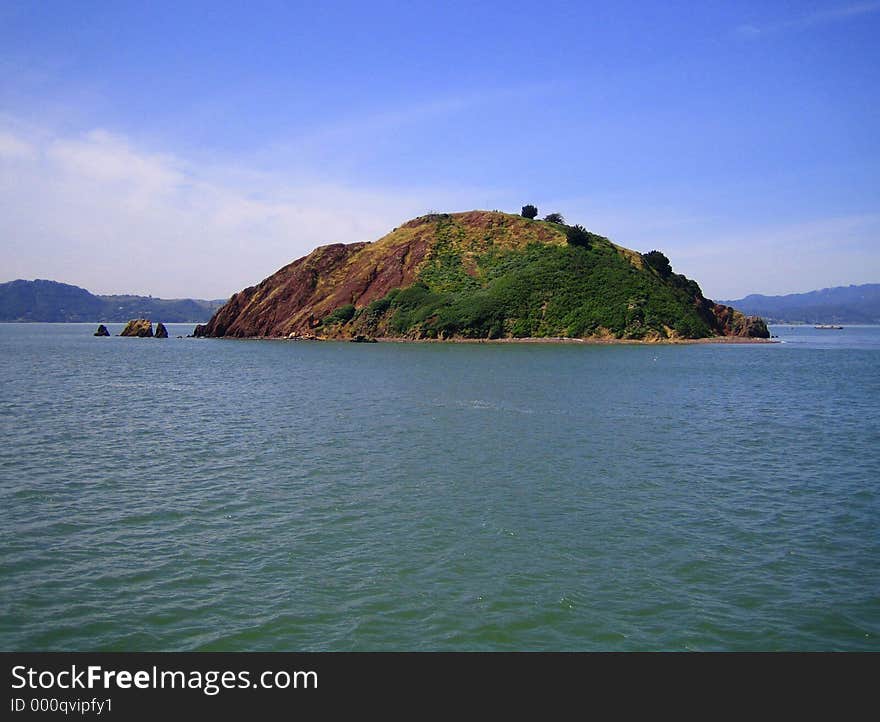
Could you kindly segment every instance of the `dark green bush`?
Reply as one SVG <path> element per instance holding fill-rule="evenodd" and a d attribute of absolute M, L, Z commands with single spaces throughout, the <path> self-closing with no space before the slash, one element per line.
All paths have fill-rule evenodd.
<path fill-rule="evenodd" d="M 338 323 L 345 323 L 349 321 L 354 317 L 356 310 L 354 304 L 347 304 L 336 309 L 323 319 L 322 324 L 327 325 Z"/>
<path fill-rule="evenodd" d="M 538 211 L 537 207 L 531 204 L 526 204 L 528 205 L 523 206 L 521 212 L 522 216 L 528 219 L 534 219 L 538 215 Z"/>
<path fill-rule="evenodd" d="M 576 225 L 567 227 L 566 232 L 567 241 L 569 244 L 574 246 L 589 247 L 592 234 L 580 225 Z"/>
<path fill-rule="evenodd" d="M 646 264 L 658 272 L 664 278 L 669 277 L 672 273 L 671 265 L 669 260 L 661 251 L 653 250 L 645 254 L 641 255 Z"/>

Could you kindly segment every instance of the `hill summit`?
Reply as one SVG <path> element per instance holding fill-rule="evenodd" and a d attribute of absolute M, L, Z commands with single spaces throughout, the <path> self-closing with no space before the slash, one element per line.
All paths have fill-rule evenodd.
<path fill-rule="evenodd" d="M 608 338 L 656 341 L 723 336 L 770 337 L 765 322 L 704 298 L 697 283 L 673 272 L 667 258 L 659 250 L 644 254 L 617 246 L 608 239 L 575 226 L 493 211 L 472 211 L 460 213 L 433 213 L 410 220 L 375 242 L 325 245 L 284 267 L 255 286 L 237 292 L 205 325 L 197 326 L 195 335 L 213 337 L 315 338 L 484 339 L 540 337 Z"/>

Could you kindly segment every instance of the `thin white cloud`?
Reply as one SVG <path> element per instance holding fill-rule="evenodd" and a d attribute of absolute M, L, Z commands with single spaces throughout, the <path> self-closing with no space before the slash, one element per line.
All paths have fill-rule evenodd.
<path fill-rule="evenodd" d="M 848 19 L 854 17 L 875 12 L 880 11 L 880 2 L 865 2 L 836 7 L 825 10 L 813 12 L 802 19 L 801 23 L 807 25 L 812 25 Z"/>
<path fill-rule="evenodd" d="M 257 282 L 281 266 L 325 243 L 376 239 L 402 221 L 438 204 L 444 207 L 468 206 L 466 190 L 422 189 L 367 190 L 326 182 L 316 182 L 230 166 L 204 166 L 174 155 L 143 150 L 121 135 L 98 129 L 78 136 L 61 136 L 40 130 L 24 130 L 20 126 L 0 132 L 0 265 L 5 279 L 41 277 L 75 283 L 95 292 L 132 292 L 166 296 L 222 297 Z"/>
<path fill-rule="evenodd" d="M 431 210 L 467 210 L 475 207 L 516 209 L 526 201 L 538 203 L 542 213 L 555 210 L 624 246 L 644 251 L 657 248 L 668 254 L 676 270 L 698 280 L 709 297 L 734 298 L 753 292 L 779 293 L 880 280 L 875 240 L 880 237 L 880 216 L 869 214 L 844 216 L 773 227 L 732 223 L 718 207 L 707 216 L 705 209 L 636 195 L 547 199 L 514 191 L 479 188 L 367 188 L 309 178 L 307 168 L 292 166 L 284 172 L 267 171 L 249 162 L 205 162 L 144 148 L 123 135 L 100 129 L 72 135 L 0 121 L 0 281 L 40 277 L 75 283 L 98 293 L 132 292 L 162 296 L 224 297 L 269 275 L 283 265 L 326 243 L 374 240 L 407 219 Z"/>
<path fill-rule="evenodd" d="M 746 39 L 756 38 L 764 35 L 786 31 L 799 30 L 848 20 L 869 14 L 880 12 L 880 1 L 872 1 L 838 6 L 822 10 L 814 11 L 796 18 L 772 23 L 749 23 L 738 26 L 735 30 L 735 34 Z"/>
<path fill-rule="evenodd" d="M 451 118 L 466 112 L 474 113 L 527 97 L 533 100 L 560 92 L 566 86 L 558 80 L 547 83 L 526 83 L 520 86 L 440 95 L 380 110 L 353 110 L 329 123 L 324 123 L 313 129 L 306 128 L 297 134 L 279 139 L 261 149 L 253 158 L 256 163 L 275 165 L 298 158 L 320 163 L 331 157 L 335 166 L 345 165 L 348 160 L 375 153 L 375 147 L 384 139 L 394 138 L 400 132 L 440 118 Z"/>
<path fill-rule="evenodd" d="M 63 138 L 54 140 L 45 150 L 47 156 L 57 163 L 58 167 L 70 174 L 91 180 L 114 182 L 126 182 L 134 179 L 153 188 L 177 184 L 182 180 L 183 174 L 177 167 L 180 163 L 171 155 L 152 155 L 136 150 L 122 137 L 97 128 L 80 138 Z"/>
<path fill-rule="evenodd" d="M 0 158 L 13 159 L 31 158 L 34 154 L 34 148 L 28 143 L 10 132 L 0 131 Z"/>

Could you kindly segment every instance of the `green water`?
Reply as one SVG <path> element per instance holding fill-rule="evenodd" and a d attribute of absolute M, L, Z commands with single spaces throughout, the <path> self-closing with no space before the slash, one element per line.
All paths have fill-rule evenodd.
<path fill-rule="evenodd" d="M 774 329 L 785 343 L 771 346 L 645 346 L 423 345 L 92 338 L 92 325 L 0 324 L 0 650 L 611 650 L 880 649 L 880 328 Z M 172 337 L 193 327 L 170 325 Z"/>

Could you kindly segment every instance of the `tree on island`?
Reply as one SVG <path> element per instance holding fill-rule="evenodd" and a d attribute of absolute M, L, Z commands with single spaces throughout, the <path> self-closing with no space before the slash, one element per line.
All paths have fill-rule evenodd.
<path fill-rule="evenodd" d="M 564 224 L 565 220 L 562 214 L 557 212 L 547 214 L 544 219 L 545 221 L 557 224 Z"/>
<path fill-rule="evenodd" d="M 528 219 L 534 219 L 538 215 L 538 211 L 537 207 L 531 204 L 527 204 L 522 207 L 521 214 L 524 217 Z"/>
<path fill-rule="evenodd" d="M 669 260 L 661 251 L 653 250 L 642 255 L 643 260 L 652 268 L 657 271 L 662 278 L 668 278 L 672 273 L 672 268 Z"/>
<path fill-rule="evenodd" d="M 567 242 L 571 245 L 589 248 L 590 244 L 590 232 L 581 225 L 575 225 L 573 226 L 567 227 L 566 232 Z"/>

